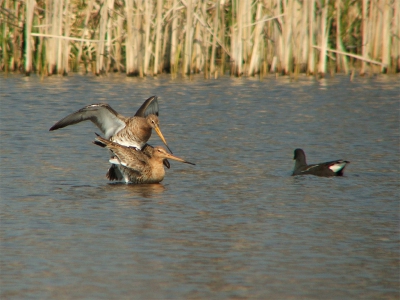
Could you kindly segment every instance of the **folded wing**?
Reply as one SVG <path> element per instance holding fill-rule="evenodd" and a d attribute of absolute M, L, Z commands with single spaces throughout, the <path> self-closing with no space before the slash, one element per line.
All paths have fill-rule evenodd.
<path fill-rule="evenodd" d="M 129 147 L 123 146 L 117 143 L 107 140 L 96 134 L 97 135 L 96 139 L 93 143 L 99 146 L 108 148 L 112 152 L 115 157 L 112 157 L 109 162 L 116 165 L 121 165 L 128 168 L 140 173 L 144 171 L 147 165 L 148 158 L 141 150 L 137 150 L 133 147 Z"/>
<path fill-rule="evenodd" d="M 113 148 L 109 148 L 115 155 L 118 159 L 118 160 L 121 165 L 133 170 L 134 170 L 140 173 L 144 170 L 146 166 L 146 162 L 142 156 L 143 155 L 145 155 L 139 150 L 134 149 L 136 148 L 130 147 L 111 147 Z M 112 163 L 117 164 L 119 164 L 118 163 L 109 161 Z"/>
<path fill-rule="evenodd" d="M 350 163 L 347 161 L 342 160 L 338 160 L 336 161 L 328 162 L 329 168 L 330 169 L 334 172 L 337 173 L 341 173 L 342 171 L 345 167 L 347 163 Z"/>

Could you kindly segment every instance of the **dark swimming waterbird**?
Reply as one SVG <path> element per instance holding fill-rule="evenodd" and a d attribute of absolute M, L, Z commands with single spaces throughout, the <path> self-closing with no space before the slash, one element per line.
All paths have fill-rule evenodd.
<path fill-rule="evenodd" d="M 307 165 L 305 152 L 301 149 L 295 149 L 294 154 L 294 160 L 296 160 L 294 170 L 292 175 L 307 175 L 326 176 L 324 177 L 333 176 L 343 176 L 344 170 L 347 164 L 351 162 L 343 160 L 338 160 L 327 162 L 316 164 Z"/>
<path fill-rule="evenodd" d="M 138 183 L 160 183 L 164 178 L 165 174 L 165 170 L 163 166 L 163 161 L 166 159 L 170 159 L 193 165 L 195 164 L 168 153 L 164 148 L 159 146 L 143 151 L 137 150 L 131 147 L 127 147 L 103 138 L 97 135 L 96 140 L 92 142 L 97 145 L 110 150 L 113 154 L 109 161 L 113 166 L 107 174 L 107 178 L 110 180 L 124 180 L 125 182 Z M 112 168 L 118 168 L 118 170 L 122 175 L 120 178 L 109 175 Z M 113 174 L 119 174 L 118 172 Z"/>
<path fill-rule="evenodd" d="M 91 121 L 105 134 L 105 138 L 121 145 L 142 149 L 150 137 L 153 129 L 155 130 L 168 149 L 172 153 L 161 131 L 159 124 L 159 110 L 157 96 L 152 96 L 145 101 L 133 117 L 125 117 L 118 113 L 107 104 L 93 104 L 86 106 L 79 110 L 67 116 L 53 125 L 49 130 L 52 131 L 87 120 Z"/>

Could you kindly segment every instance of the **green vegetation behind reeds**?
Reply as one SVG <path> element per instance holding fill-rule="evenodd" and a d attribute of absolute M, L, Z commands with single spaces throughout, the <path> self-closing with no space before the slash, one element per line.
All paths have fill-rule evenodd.
<path fill-rule="evenodd" d="M 230 0 L 211 1 L 199 0 L 77 0 L 2 0 L 0 15 L 1 26 L 0 39 L 1 69 L 6 72 L 19 70 L 26 73 L 37 72 L 44 74 L 67 74 L 72 71 L 92 72 L 98 75 L 107 72 L 124 72 L 129 76 L 157 75 L 163 72 L 188 75 L 202 72 L 206 78 L 215 77 L 228 71 L 235 76 L 245 76 L 263 75 L 269 72 L 284 74 L 297 74 L 301 72 L 323 75 L 328 72 L 351 72 L 357 67 L 361 74 L 383 72 L 400 72 L 400 0 Z"/>

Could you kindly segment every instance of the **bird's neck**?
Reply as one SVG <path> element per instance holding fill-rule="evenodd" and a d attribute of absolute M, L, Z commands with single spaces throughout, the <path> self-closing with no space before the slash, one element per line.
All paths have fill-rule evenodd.
<path fill-rule="evenodd" d="M 135 132 L 134 131 L 134 136 L 136 136 L 138 140 L 145 143 L 149 140 L 151 136 L 152 130 L 151 126 L 150 126 L 145 118 L 143 118 L 139 117 L 139 118 L 131 120 L 131 122 L 136 122 L 140 124 L 140 126 L 136 126 L 136 124 L 132 124 L 131 127 L 130 124 L 127 124 L 127 127 L 130 127 L 134 128 Z"/>
<path fill-rule="evenodd" d="M 300 162 L 300 160 L 296 160 L 295 165 L 295 170 L 302 167 L 307 166 L 306 162 L 305 160 L 301 160 Z"/>

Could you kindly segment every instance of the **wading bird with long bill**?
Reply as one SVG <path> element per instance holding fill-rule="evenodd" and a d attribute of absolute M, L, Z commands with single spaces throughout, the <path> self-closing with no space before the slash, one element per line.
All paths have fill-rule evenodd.
<path fill-rule="evenodd" d="M 109 149 L 113 153 L 113 157 L 110 158 L 109 162 L 118 167 L 118 168 L 122 175 L 121 178 L 113 178 L 107 173 L 108 180 L 123 180 L 128 183 L 159 183 L 164 179 L 165 173 L 163 162 L 166 158 L 193 165 L 195 164 L 168 153 L 164 148 L 159 146 L 143 151 L 139 151 L 134 148 L 121 145 L 103 138 L 98 135 L 93 143 L 101 147 Z"/>

